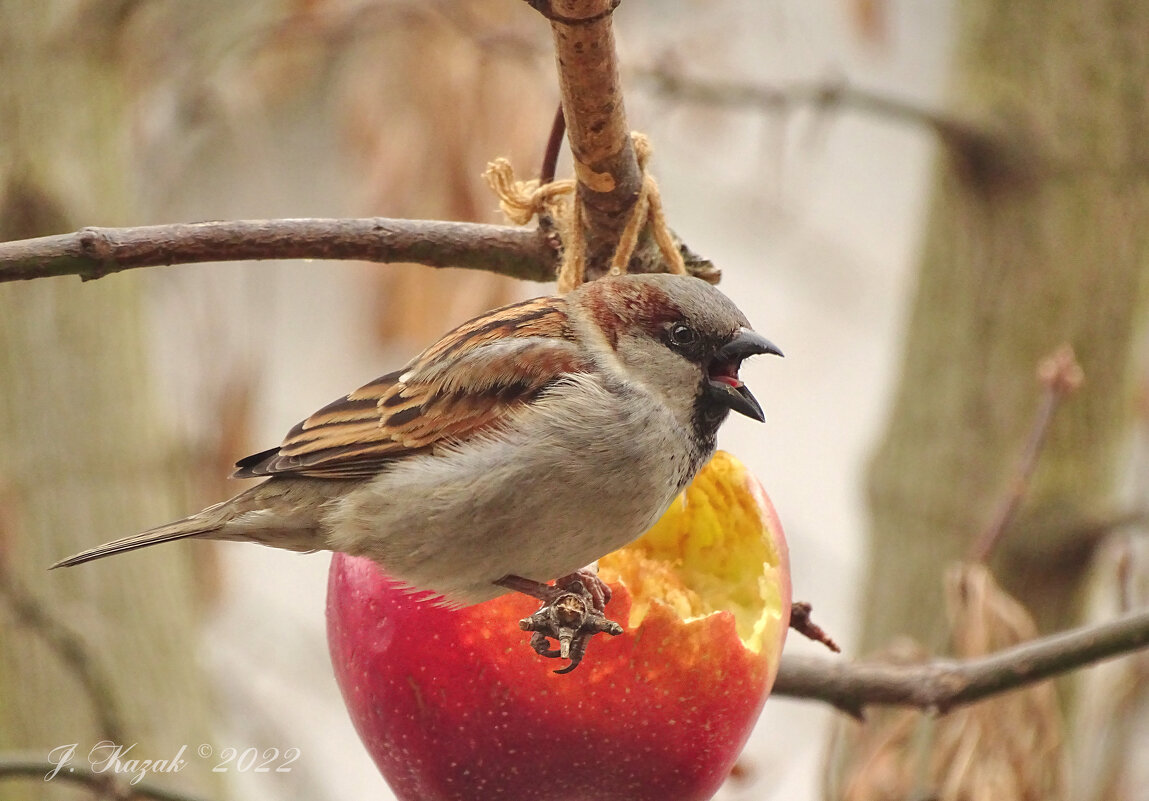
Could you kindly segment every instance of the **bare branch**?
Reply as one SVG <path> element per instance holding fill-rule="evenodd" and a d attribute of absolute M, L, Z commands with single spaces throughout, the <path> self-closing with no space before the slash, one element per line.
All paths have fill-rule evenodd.
<path fill-rule="evenodd" d="M 83 638 L 50 610 L 25 587 L 0 562 L 0 597 L 19 623 L 27 628 L 49 646 L 80 683 L 93 709 L 100 735 L 116 742 L 124 742 L 124 728 L 114 689 L 114 683 Z"/>
<path fill-rule="evenodd" d="M 841 653 L 841 649 L 837 644 L 822 627 L 815 623 L 812 618 L 812 605 L 807 602 L 794 602 L 791 607 L 789 627 L 811 640 L 822 644 L 835 653 Z"/>
<path fill-rule="evenodd" d="M 993 519 L 973 543 L 968 559 L 972 562 L 986 562 L 1015 517 L 1027 493 L 1055 414 L 1062 401 L 1078 389 L 1084 377 L 1071 345 L 1065 344 L 1044 359 L 1039 366 L 1038 376 L 1043 388 L 1042 397 L 1009 489 L 1001 501 Z"/>
<path fill-rule="evenodd" d="M 970 123 L 914 103 L 857 87 L 842 81 L 797 83 L 784 87 L 778 87 L 741 81 L 691 78 L 665 67 L 635 69 L 631 74 L 648 90 L 686 102 L 729 108 L 749 108 L 767 112 L 785 113 L 804 107 L 853 109 L 872 113 L 899 121 L 929 127 L 944 138 L 967 135 Z"/>
<path fill-rule="evenodd" d="M 566 129 L 562 106 L 560 104 L 553 119 L 551 132 L 548 139 L 540 172 L 539 179 L 540 186 L 550 183 L 555 179 L 556 169 L 562 143 L 565 137 Z"/>
<path fill-rule="evenodd" d="M 224 221 L 123 228 L 88 228 L 69 234 L 0 243 L 0 282 L 76 274 L 86 281 L 126 269 L 184 263 L 274 259 L 344 259 L 383 262 L 412 262 L 434 267 L 455 267 L 484 270 L 525 280 L 545 282 L 553 280 L 556 263 L 554 248 L 535 229 L 457 222 L 369 218 L 361 219 L 299 219 Z"/>
<path fill-rule="evenodd" d="M 71 763 L 61 769 L 56 763 L 46 760 L 42 754 L 32 754 L 17 752 L 0 752 L 0 780 L 18 778 L 34 778 L 43 781 L 68 782 L 83 785 L 107 797 L 115 799 L 152 799 L 156 801 L 206 801 L 200 797 L 163 788 L 145 780 L 130 784 L 121 780 L 114 774 L 104 774 L 81 762 Z"/>
<path fill-rule="evenodd" d="M 786 656 L 782 661 L 773 692 L 777 695 L 827 702 L 847 714 L 861 718 L 864 707 L 877 704 L 914 707 L 927 711 L 941 712 L 1123 654 L 1149 646 L 1149 610 L 1143 610 L 1106 623 L 1083 627 L 1034 640 L 972 661 L 940 660 L 914 665 L 834 661 L 825 658 Z"/>
<path fill-rule="evenodd" d="M 740 81 L 699 79 L 684 76 L 674 69 L 663 66 L 635 70 L 627 74 L 649 90 L 686 102 L 729 108 L 746 108 L 785 114 L 802 107 L 813 107 L 822 111 L 841 109 L 858 111 L 896 121 L 928 128 L 940 139 L 964 177 L 986 188 L 1020 185 L 1032 178 L 1042 162 L 1034 141 L 1015 125 L 992 124 L 985 120 L 973 120 L 839 81 L 799 83 L 782 88 Z"/>
<path fill-rule="evenodd" d="M 638 165 L 626 118 L 612 27 L 612 13 L 619 0 L 528 0 L 529 4 L 551 22 L 562 103 L 574 165 L 579 201 L 583 205 L 587 246 L 586 278 L 590 280 L 604 275 L 641 190 L 643 178 Z M 641 247 L 631 268 L 637 270 L 662 270 L 661 260 Z"/>

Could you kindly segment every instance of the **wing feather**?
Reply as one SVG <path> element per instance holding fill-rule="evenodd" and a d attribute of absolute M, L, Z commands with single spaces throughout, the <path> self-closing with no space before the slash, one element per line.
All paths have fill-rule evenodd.
<path fill-rule="evenodd" d="M 290 475 L 343 479 L 371 477 L 396 458 L 433 448 L 440 443 L 461 441 L 499 424 L 510 411 L 530 401 L 561 376 L 590 370 L 590 366 L 578 350 L 563 299 L 539 298 L 490 312 L 455 329 L 401 370 L 384 375 L 314 413 L 292 429 L 279 447 L 256 454 L 238 462 L 235 477 Z"/>

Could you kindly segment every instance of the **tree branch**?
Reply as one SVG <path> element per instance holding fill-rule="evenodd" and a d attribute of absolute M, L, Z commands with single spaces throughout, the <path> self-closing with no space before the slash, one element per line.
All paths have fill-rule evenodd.
<path fill-rule="evenodd" d="M 0 243 L 0 282 L 76 274 L 86 281 L 126 269 L 184 263 L 274 259 L 345 259 L 381 262 L 414 262 L 433 267 L 456 267 L 485 270 L 525 280 L 544 282 L 554 280 L 556 252 L 535 229 L 457 222 L 367 218 L 363 219 L 302 219 L 223 221 L 124 228 L 85 228 L 74 233 Z"/>
<path fill-rule="evenodd" d="M 777 695 L 826 702 L 846 713 L 861 719 L 864 707 L 876 704 L 913 707 L 943 713 L 956 706 L 971 703 L 992 695 L 1017 688 L 1141 648 L 1149 646 L 1149 610 L 1142 610 L 1106 623 L 1078 628 L 1032 641 L 974 660 L 940 660 L 914 665 L 834 661 L 826 658 L 787 656 L 782 661 L 773 692 Z"/>
<path fill-rule="evenodd" d="M 727 108 L 750 108 L 770 112 L 788 112 L 797 107 L 812 106 L 838 106 L 872 111 L 897 120 L 926 125 L 932 128 L 946 128 L 953 124 L 949 119 L 934 111 L 894 98 L 835 81 L 798 83 L 783 87 L 733 80 L 690 78 L 670 67 L 637 67 L 630 74 L 650 91 L 681 101 Z"/>
<path fill-rule="evenodd" d="M 631 74 L 649 90 L 681 101 L 727 108 L 750 108 L 767 112 L 788 113 L 799 107 L 840 108 L 867 112 L 893 120 L 928 127 L 946 141 L 965 139 L 975 132 L 975 126 L 971 122 L 897 98 L 851 85 L 843 81 L 796 83 L 783 88 L 741 81 L 690 78 L 666 67 L 637 68 Z"/>
<path fill-rule="evenodd" d="M 1039 366 L 1038 377 L 1044 390 L 1020 459 L 1008 489 L 998 506 L 993 518 L 972 545 L 967 559 L 977 562 L 987 562 L 999 542 L 1011 525 L 1027 494 L 1056 412 L 1064 400 L 1079 388 L 1083 379 L 1082 370 L 1070 345 L 1064 344 L 1044 359 Z"/>
<path fill-rule="evenodd" d="M 682 101 L 727 108 L 752 108 L 767 112 L 788 113 L 799 107 L 812 106 L 819 110 L 850 109 L 930 129 L 945 146 L 964 176 L 986 188 L 1020 184 L 1031 179 L 1040 168 L 1041 159 L 1031 138 L 1014 125 L 993 124 L 985 120 L 974 120 L 922 106 L 912 102 L 851 85 L 844 81 L 795 84 L 782 88 L 738 81 L 697 79 L 684 76 L 667 66 L 633 70 L 629 74 L 650 90 Z"/>
<path fill-rule="evenodd" d="M 83 688 L 95 714 L 97 726 L 101 736 L 116 742 L 123 742 L 125 729 L 117 702 L 113 681 L 81 636 L 50 610 L 26 588 L 0 562 L 0 600 L 7 605 L 18 622 L 43 640 L 57 655 L 66 668 L 72 672 Z"/>
<path fill-rule="evenodd" d="M 560 103 L 553 120 L 552 127 L 545 150 L 539 177 L 540 185 L 550 184 L 554 180 L 562 143 L 564 139 L 566 131 L 565 119 L 563 115 L 563 110 Z"/>
<path fill-rule="evenodd" d="M 612 13 L 620 0 L 526 0 L 551 22 L 562 103 L 578 189 L 578 198 L 583 207 L 587 248 L 586 277 L 588 281 L 604 275 L 640 192 L 643 177 L 639 169 L 626 118 L 612 26 Z M 656 250 L 639 245 L 631 264 L 634 271 L 664 270 Z"/>

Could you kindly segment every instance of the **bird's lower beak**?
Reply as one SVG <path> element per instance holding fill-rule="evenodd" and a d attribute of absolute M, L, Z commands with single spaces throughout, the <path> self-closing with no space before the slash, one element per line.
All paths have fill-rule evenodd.
<path fill-rule="evenodd" d="M 782 356 L 780 349 L 761 335 L 748 329 L 741 329 L 732 340 L 719 350 L 710 368 L 709 385 L 711 397 L 716 401 L 741 414 L 764 423 L 765 417 L 761 406 L 749 390 L 738 377 L 738 370 L 743 359 L 753 355 L 768 354 Z"/>
<path fill-rule="evenodd" d="M 756 399 L 743 383 L 736 386 L 727 383 L 711 380 L 710 385 L 712 398 L 718 401 L 732 410 L 761 422 L 765 421 L 764 412 Z"/>

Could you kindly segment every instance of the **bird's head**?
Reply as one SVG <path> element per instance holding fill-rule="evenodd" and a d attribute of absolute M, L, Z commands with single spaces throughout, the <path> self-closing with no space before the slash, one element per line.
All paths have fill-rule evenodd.
<path fill-rule="evenodd" d="M 783 355 L 775 345 L 752 329 L 744 314 L 720 291 L 698 278 L 665 274 L 607 277 L 587 284 L 567 297 L 584 306 L 627 376 L 664 400 L 682 423 L 693 426 L 701 437 L 711 439 L 731 409 L 760 421 L 765 419 L 760 405 L 738 375 L 744 359 L 759 354 Z"/>

